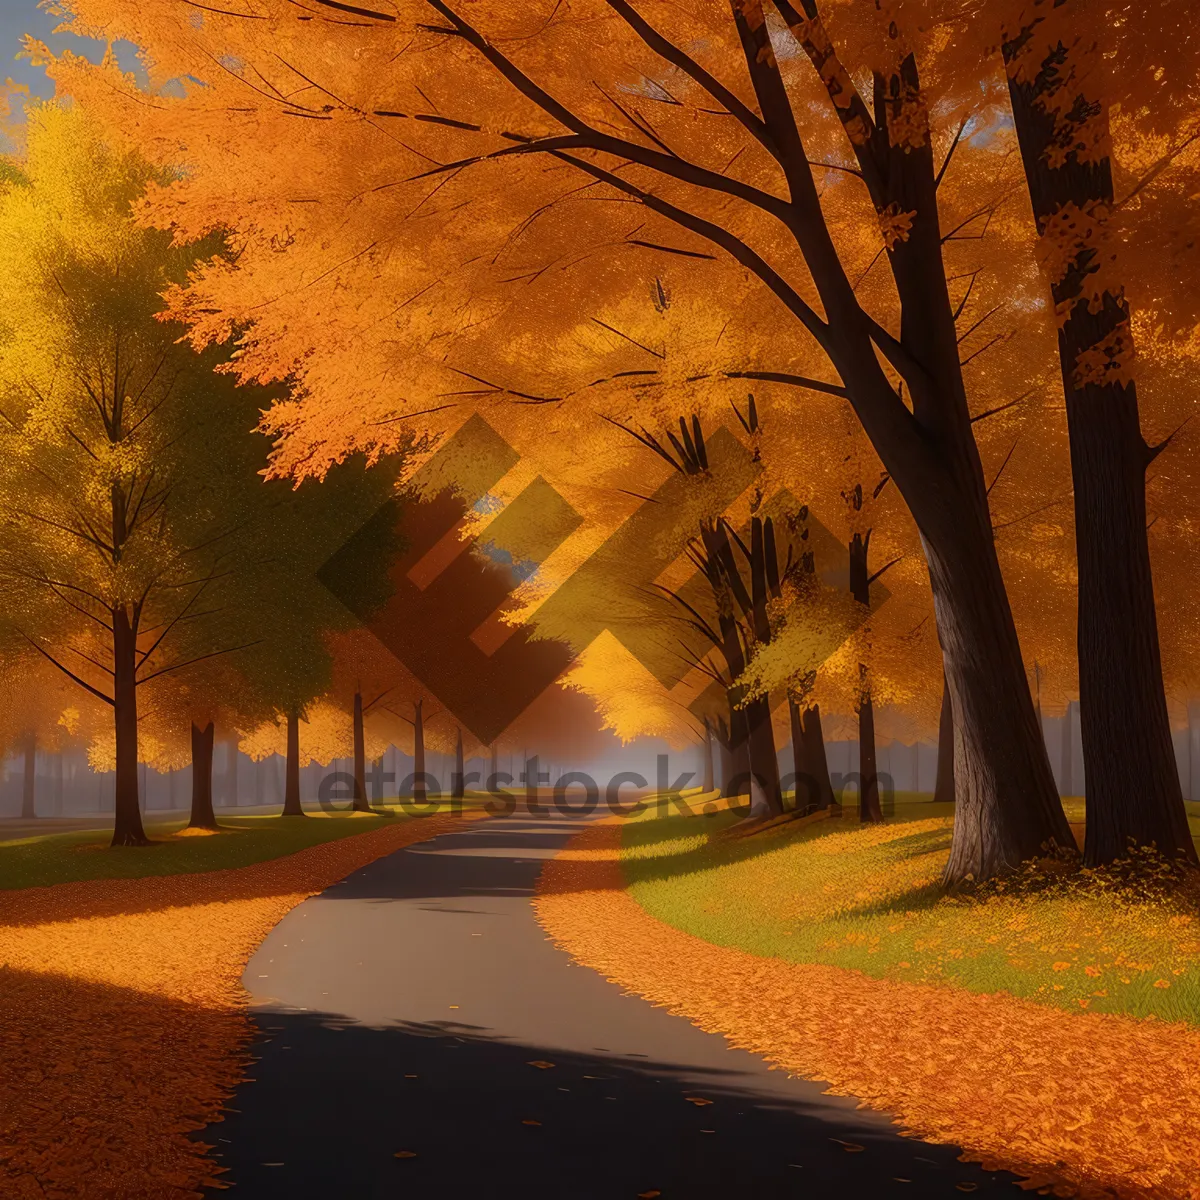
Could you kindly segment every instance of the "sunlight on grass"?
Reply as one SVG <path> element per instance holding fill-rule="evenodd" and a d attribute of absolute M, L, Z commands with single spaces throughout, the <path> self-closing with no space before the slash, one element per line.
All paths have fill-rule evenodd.
<path fill-rule="evenodd" d="M 146 829 L 154 844 L 147 847 L 109 847 L 111 832 L 104 829 L 51 834 L 0 843 L 0 890 L 25 888 L 88 879 L 145 877 L 192 873 L 241 867 L 291 854 L 308 847 L 365 832 L 399 820 L 417 819 L 393 801 L 379 808 L 382 815 L 337 811 L 310 810 L 305 819 L 282 819 L 276 814 L 219 815 L 219 832 L 197 837 L 198 831 L 187 831 L 183 813 L 170 821 L 148 821 Z M 450 802 L 445 800 L 427 812 L 449 812 Z"/>
<path fill-rule="evenodd" d="M 1160 894 L 1130 884 L 1121 872 L 1050 873 L 1036 869 L 963 897 L 943 896 L 938 882 L 948 854 L 952 820 L 927 805 L 898 806 L 897 819 L 866 828 L 844 817 L 763 839 L 712 842 L 709 835 L 733 822 L 727 815 L 697 821 L 680 816 L 624 822 L 622 859 L 631 894 L 651 915 L 704 940 L 794 962 L 824 963 L 915 983 L 950 985 L 984 993 L 1004 992 L 1065 1008 L 1200 1022 L 1200 892 L 1195 881 Z"/>

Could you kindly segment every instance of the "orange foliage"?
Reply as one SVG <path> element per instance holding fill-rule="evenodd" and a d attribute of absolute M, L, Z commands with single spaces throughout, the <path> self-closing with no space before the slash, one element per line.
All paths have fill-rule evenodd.
<path fill-rule="evenodd" d="M 204 1154 L 209 1147 L 186 1136 L 219 1118 L 249 1060 L 245 1050 L 252 1034 L 240 979 L 244 966 L 267 932 L 295 905 L 377 858 L 450 829 L 453 818 L 433 817 L 408 821 L 309 848 L 284 858 L 233 870 L 129 880 L 105 879 L 0 893 L 0 1055 L 5 1067 L 0 1079 L 0 1190 L 8 1199 L 86 1197 L 90 1200 L 179 1200 L 195 1196 L 221 1172 Z"/>
<path fill-rule="evenodd" d="M 1098 1200 L 1115 1195 L 1133 1200 L 1191 1200 L 1196 1196 L 1195 1165 L 1200 1159 L 1200 1095 L 1194 1069 L 1200 1053 L 1200 1034 L 1186 1027 L 1057 1010 L 1005 995 L 987 995 L 873 978 L 839 968 L 788 963 L 705 942 L 656 921 L 625 890 L 619 862 L 620 831 L 611 823 L 584 830 L 565 853 L 546 865 L 535 902 L 540 922 L 563 949 L 610 980 L 799 1075 L 829 1082 L 833 1094 L 854 1095 L 926 1140 L 962 1145 L 969 1159 L 1026 1176 L 1025 1187 Z M 937 1029 L 937 1038 L 914 1036 L 914 1031 Z"/>

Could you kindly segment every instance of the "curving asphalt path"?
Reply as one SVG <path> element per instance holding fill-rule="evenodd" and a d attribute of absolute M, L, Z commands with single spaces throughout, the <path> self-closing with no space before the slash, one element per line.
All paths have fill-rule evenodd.
<path fill-rule="evenodd" d="M 662 1200 L 749 1197 L 839 1198 L 1013 1196 L 1014 1177 L 957 1162 L 957 1150 L 901 1137 L 887 1118 L 768 1068 L 762 1060 L 620 990 L 549 944 L 528 903 L 544 859 L 556 853 L 578 826 L 568 819 L 517 817 L 480 822 L 391 854 L 296 908 L 274 929 L 246 969 L 261 1057 L 224 1120 L 196 1136 L 215 1145 L 237 1195 L 263 1200 L 342 1200 L 537 1197 L 553 1200 L 615 1200 L 661 1194 Z"/>

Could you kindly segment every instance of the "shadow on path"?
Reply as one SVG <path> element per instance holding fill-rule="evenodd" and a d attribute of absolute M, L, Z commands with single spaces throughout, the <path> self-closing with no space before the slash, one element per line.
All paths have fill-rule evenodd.
<path fill-rule="evenodd" d="M 260 1198 L 529 1197 L 610 1200 L 656 1192 L 664 1198 L 838 1197 L 1013 1195 L 1013 1177 L 957 1162 L 957 1151 L 901 1137 L 885 1116 L 856 1109 L 854 1100 L 823 1095 L 821 1085 L 795 1080 L 664 1011 L 628 995 L 552 947 L 528 904 L 542 864 L 578 827 L 572 822 L 512 818 L 466 828 L 392 854 L 296 909 L 268 937 L 245 971 L 262 1037 L 252 1080 L 242 1085 L 227 1119 L 196 1136 L 215 1145 L 238 1195 Z"/>

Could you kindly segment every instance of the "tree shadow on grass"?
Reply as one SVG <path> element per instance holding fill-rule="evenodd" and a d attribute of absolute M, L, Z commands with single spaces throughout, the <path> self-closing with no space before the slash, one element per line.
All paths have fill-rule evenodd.
<path fill-rule="evenodd" d="M 651 1193 L 705 1200 L 710 1197 L 899 1196 L 1009 1195 L 1015 1177 L 958 1163 L 956 1149 L 904 1140 L 880 1115 L 856 1111 L 853 1100 L 824 1097 L 817 1088 L 771 1073 L 754 1088 L 737 1069 L 704 1069 L 617 1053 L 600 1045 L 581 1053 L 494 1037 L 485 1029 L 449 1022 L 370 1027 L 327 1013 L 269 1009 L 255 1015 L 264 1036 L 255 1048 L 254 1080 L 242 1086 L 226 1119 L 196 1136 L 216 1147 L 229 1182 L 260 1200 L 317 1198 L 539 1196 L 602 1200 Z"/>
<path fill-rule="evenodd" d="M 804 843 L 813 842 L 856 827 L 837 817 L 790 829 L 785 825 L 756 836 L 709 842 L 686 850 L 644 858 L 631 854 L 621 857 L 621 868 L 627 882 L 660 882 L 757 858 Z M 673 826 L 673 830 L 644 840 L 640 829 L 634 825 L 622 838 L 622 851 L 630 851 L 707 831 L 716 833 L 734 823 L 730 820 L 721 825 L 705 825 L 697 828 L 695 819 L 680 817 L 665 818 L 660 824 Z"/>

